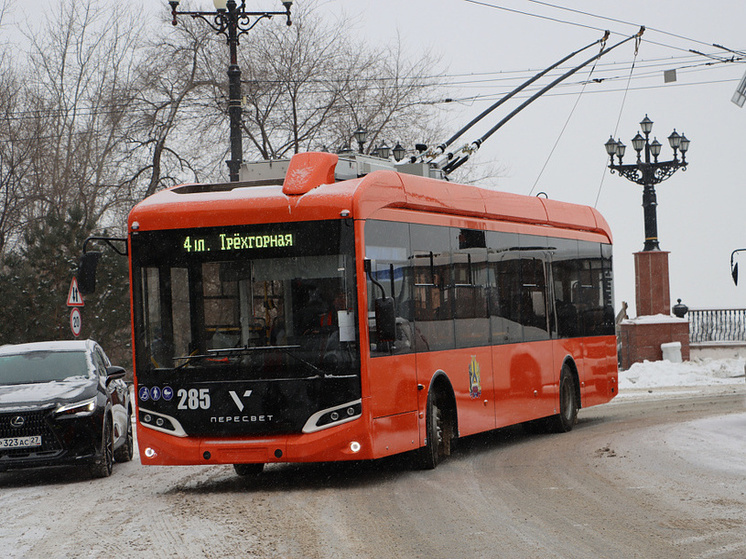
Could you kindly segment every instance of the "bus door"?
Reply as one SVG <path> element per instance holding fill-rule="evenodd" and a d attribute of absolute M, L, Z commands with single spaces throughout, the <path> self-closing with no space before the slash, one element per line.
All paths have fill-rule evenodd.
<path fill-rule="evenodd" d="M 370 343 L 370 357 L 368 364 L 369 403 L 373 425 L 373 439 L 379 455 L 410 450 L 419 438 L 418 397 L 419 393 L 415 351 L 422 347 L 423 339 L 414 326 L 413 280 L 411 263 L 409 257 L 409 225 L 404 223 L 369 220 L 365 224 L 365 258 L 369 261 L 370 271 L 367 278 L 368 312 L 368 323 Z M 396 319 L 395 340 L 379 340 L 376 329 L 375 314 L 375 301 L 380 298 L 393 298 Z"/>
<path fill-rule="evenodd" d="M 459 360 L 457 371 L 458 385 L 467 380 L 466 394 L 459 403 L 459 431 L 461 435 L 495 428 L 495 398 L 493 372 L 493 358 L 490 346 L 490 322 L 488 310 L 488 256 L 485 231 L 459 228 L 451 230 L 453 289 L 453 310 L 456 353 Z M 459 386 L 457 390 L 461 392 L 465 389 Z"/>
<path fill-rule="evenodd" d="M 492 375 L 492 358 L 489 346 L 489 320 L 487 312 L 487 253 L 485 232 L 461 228 L 411 224 L 410 229 L 414 283 L 414 328 L 420 344 L 417 349 L 418 382 L 423 388 L 419 401 L 420 410 L 425 411 L 434 374 L 445 374 L 456 401 L 459 435 L 466 435 L 494 428 L 494 395 Z M 425 437 L 425 421 L 420 422 L 420 432 L 423 442 Z"/>
<path fill-rule="evenodd" d="M 536 417 L 542 417 L 554 414 L 558 406 L 558 388 L 560 371 L 555 367 L 553 349 L 550 333 L 550 306 L 548 297 L 546 239 L 542 237 L 534 237 L 522 236 L 521 265 L 521 319 L 524 336 L 523 352 L 536 369 L 526 368 L 527 389 L 531 403 L 530 408 Z M 528 247 L 524 246 L 527 241 L 531 243 Z"/>
<path fill-rule="evenodd" d="M 552 413 L 558 375 L 553 366 L 553 352 L 549 326 L 550 315 L 546 276 L 546 239 L 542 237 L 507 233 L 493 232 L 488 235 L 490 250 L 490 319 L 495 367 L 496 413 L 498 427 L 528 420 Z"/>
<path fill-rule="evenodd" d="M 584 406 L 607 401 L 609 384 L 608 371 L 615 370 L 615 350 L 613 338 L 608 337 L 614 335 L 614 322 L 611 259 L 611 246 L 592 242 L 566 239 L 552 239 L 552 278 L 558 339 L 557 351 L 567 355 L 572 355 L 578 370 L 582 402 Z"/>
<path fill-rule="evenodd" d="M 585 241 L 579 241 L 579 270 L 578 307 L 579 329 L 583 345 L 584 367 L 584 405 L 592 405 L 605 402 L 614 395 L 609 392 L 612 385 L 609 372 L 616 370 L 615 344 L 615 317 L 613 307 L 611 256 L 611 245 Z"/>

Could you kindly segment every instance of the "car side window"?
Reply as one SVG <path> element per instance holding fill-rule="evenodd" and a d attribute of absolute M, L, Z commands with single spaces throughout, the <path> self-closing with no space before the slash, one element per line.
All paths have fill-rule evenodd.
<path fill-rule="evenodd" d="M 107 367 L 106 366 L 105 361 L 101 354 L 100 350 L 96 349 L 93 353 L 92 358 L 93 356 L 93 362 L 96 369 L 97 374 L 105 379 L 107 373 L 106 372 Z"/>
<path fill-rule="evenodd" d="M 96 348 L 97 351 L 100 355 L 105 368 L 111 367 L 111 363 L 108 357 L 100 346 Z"/>

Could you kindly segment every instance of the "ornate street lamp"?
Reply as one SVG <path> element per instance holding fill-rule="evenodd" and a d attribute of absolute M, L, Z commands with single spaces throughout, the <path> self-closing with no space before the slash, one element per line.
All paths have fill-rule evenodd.
<path fill-rule="evenodd" d="M 359 153 L 362 154 L 364 153 L 364 145 L 367 139 L 367 129 L 360 127 L 354 133 L 355 140 L 357 141 L 359 148 Z"/>
<path fill-rule="evenodd" d="M 231 159 L 227 161 L 231 181 L 238 181 L 240 168 L 242 163 L 242 144 L 241 125 L 242 121 L 241 98 L 241 72 L 237 63 L 237 48 L 240 36 L 247 33 L 262 19 L 268 19 L 274 16 L 286 16 L 287 26 L 291 25 L 290 13 L 293 0 L 282 0 L 282 4 L 285 8 L 285 12 L 250 12 L 245 10 L 245 0 L 239 6 L 235 0 L 213 0 L 215 8 L 214 12 L 196 11 L 177 11 L 180 0 L 169 0 L 172 11 L 172 24 L 177 26 L 177 15 L 186 15 L 203 20 L 218 33 L 225 36 L 230 50 L 230 64 L 227 72 L 229 80 L 229 92 L 228 111 L 230 122 L 230 133 Z"/>
<path fill-rule="evenodd" d="M 394 159 L 398 162 L 402 160 L 406 154 L 406 152 L 405 148 L 401 146 L 401 145 L 398 141 L 395 147 L 394 147 L 392 151 L 393 153 Z"/>
<path fill-rule="evenodd" d="M 655 138 L 651 143 L 649 138 L 653 123 L 647 116 L 640 122 L 640 127 L 644 136 L 639 133 L 631 140 L 632 146 L 637 154 L 637 159 L 635 164 L 623 164 L 622 160 L 627 147 L 620 140 L 616 141 L 611 137 L 605 144 L 606 151 L 610 158 L 609 168 L 612 174 L 617 171 L 623 177 L 644 187 L 643 194 L 643 200 L 645 235 L 645 242 L 643 251 L 659 250 L 657 230 L 657 216 L 656 212 L 657 200 L 655 189 L 655 185 L 669 178 L 680 168 L 685 171 L 688 164 L 685 158 L 690 142 L 683 134 L 679 135 L 675 130 L 668 138 L 669 144 L 673 151 L 673 159 L 668 161 L 657 161 L 663 147 Z M 619 161 L 617 165 L 614 161 L 615 155 Z M 682 154 L 679 161 L 678 153 Z"/>

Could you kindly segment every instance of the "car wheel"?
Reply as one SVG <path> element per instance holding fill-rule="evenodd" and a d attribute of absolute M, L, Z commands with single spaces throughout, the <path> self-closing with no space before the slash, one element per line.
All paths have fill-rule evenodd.
<path fill-rule="evenodd" d="M 127 422 L 127 430 L 125 443 L 120 447 L 114 451 L 114 459 L 120 463 L 132 460 L 134 451 L 134 441 L 131 415 L 128 415 Z"/>
<path fill-rule="evenodd" d="M 108 416 L 105 417 L 102 432 L 102 445 L 101 454 L 91 468 L 92 475 L 97 478 L 102 478 L 110 476 L 112 472 L 114 459 L 113 452 L 113 432 L 111 422 Z"/>

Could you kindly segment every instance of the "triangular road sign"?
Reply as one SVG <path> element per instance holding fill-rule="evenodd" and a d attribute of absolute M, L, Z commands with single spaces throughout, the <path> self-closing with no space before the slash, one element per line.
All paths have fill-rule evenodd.
<path fill-rule="evenodd" d="M 67 299 L 67 307 L 84 307 L 84 302 L 81 295 L 76 277 L 73 277 L 70 287 L 69 292 Z"/>

